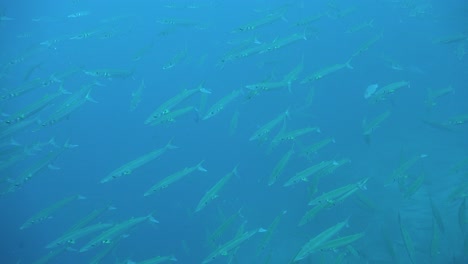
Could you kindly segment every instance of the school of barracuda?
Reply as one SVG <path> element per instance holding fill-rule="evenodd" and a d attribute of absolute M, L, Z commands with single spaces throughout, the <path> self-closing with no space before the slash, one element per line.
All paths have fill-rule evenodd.
<path fill-rule="evenodd" d="M 0 263 L 315 263 L 468 263 L 468 85 L 468 8 L 447 11 L 436 8 L 445 5 L 426 0 L 341 1 L 246 1 L 235 4 L 222 1 L 140 1 L 107 7 L 78 0 L 60 3 L 66 9 L 33 9 L 23 13 L 11 7 L 0 9 L 0 29 L 4 48 L 0 54 L 0 185 L 3 241 Z M 230 6 L 243 11 L 230 13 Z M 383 9 L 393 15 L 378 15 Z"/>

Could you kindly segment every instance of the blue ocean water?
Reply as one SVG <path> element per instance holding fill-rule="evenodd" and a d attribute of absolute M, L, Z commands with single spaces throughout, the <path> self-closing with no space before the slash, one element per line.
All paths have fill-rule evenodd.
<path fill-rule="evenodd" d="M 1 1 L 0 101 L 0 209 L 2 213 L 0 263 L 139 263 L 158 256 L 168 256 L 166 262 L 191 263 L 468 263 L 468 238 L 466 204 L 468 189 L 468 63 L 468 5 L 463 1 L 396 0 L 324 1 L 18 1 Z M 62 235 L 104 222 L 108 227 L 46 247 Z M 176 173 L 183 175 L 148 195 L 143 195 L 156 184 Z M 178 148 L 168 149 L 156 158 L 144 156 L 170 143 Z M 325 147 L 307 152 L 308 146 L 331 139 Z M 298 224 L 313 207 L 318 210 L 305 224 Z M 206 193 L 209 203 L 197 213 L 197 205 Z M 280 167 L 278 179 L 272 184 L 271 176 L 276 166 Z M 316 207 L 307 203 L 323 194 Z M 291 187 L 284 184 L 296 175 L 298 179 Z M 237 168 L 224 185 L 220 180 Z M 309 173 L 300 173 L 314 166 L 322 168 Z M 281 164 L 282 157 L 291 152 L 288 162 Z M 354 241 L 343 242 L 352 235 L 360 236 Z M 214 104 L 213 117 L 206 118 Z M 319 131 L 303 131 L 314 126 Z M 374 92 L 368 87 L 379 84 Z M 110 174 L 125 165 L 121 172 Z"/>

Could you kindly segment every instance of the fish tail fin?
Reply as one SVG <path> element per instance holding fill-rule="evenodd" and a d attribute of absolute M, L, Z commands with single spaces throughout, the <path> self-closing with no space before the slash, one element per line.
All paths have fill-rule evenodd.
<path fill-rule="evenodd" d="M 202 163 L 205 161 L 203 160 L 198 164 L 197 165 L 197 170 L 204 172 L 208 172 L 207 171 L 202 165 Z"/>
<path fill-rule="evenodd" d="M 165 148 L 168 149 L 176 149 L 179 147 L 174 145 L 172 143 L 173 138 L 166 144 Z"/>
<path fill-rule="evenodd" d="M 346 67 L 349 69 L 354 69 L 354 68 L 351 64 L 351 62 L 353 58 L 352 56 L 346 63 Z"/>

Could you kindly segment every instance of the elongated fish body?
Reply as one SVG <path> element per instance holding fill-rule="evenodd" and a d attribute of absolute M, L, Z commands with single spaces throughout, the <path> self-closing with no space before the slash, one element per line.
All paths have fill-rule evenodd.
<path fill-rule="evenodd" d="M 259 228 L 261 229 L 257 229 L 245 232 L 244 233 L 240 235 L 220 246 L 207 257 L 206 257 L 202 263 L 203 264 L 209 263 L 210 262 L 214 260 L 218 257 L 221 256 L 225 256 L 231 251 L 254 235 L 259 232 L 263 232 L 266 230 Z"/>
<path fill-rule="evenodd" d="M 117 224 L 103 232 L 99 235 L 94 238 L 81 248 L 78 252 L 85 252 L 102 244 L 106 244 L 110 243 L 119 236 L 123 234 L 132 228 L 143 222 L 148 220 L 154 223 L 159 222 L 150 215 L 136 218 L 132 218 L 121 223 Z"/>
<path fill-rule="evenodd" d="M 154 257 L 150 259 L 144 260 L 137 263 L 139 264 L 155 264 L 164 263 L 170 261 L 176 262 L 177 260 L 177 259 L 174 255 L 171 255 L 167 256 L 160 256 Z"/>
<path fill-rule="evenodd" d="M 65 198 L 55 203 L 39 212 L 27 220 L 20 228 L 22 230 L 27 228 L 50 217 L 52 213 L 53 213 L 66 205 L 74 200 L 79 198 L 82 199 L 81 196 L 77 195 L 73 195 Z"/>
<path fill-rule="evenodd" d="M 150 116 L 146 119 L 145 124 L 150 124 L 152 123 L 162 116 L 167 114 L 177 105 L 183 101 L 187 99 L 196 93 L 199 92 L 209 93 L 207 90 L 200 86 L 197 88 L 189 90 L 185 89 L 180 93 L 166 101 L 155 110 L 153 112 Z"/>
<path fill-rule="evenodd" d="M 164 124 L 172 123 L 176 121 L 178 117 L 179 117 L 186 114 L 195 109 L 193 106 L 190 106 L 182 108 L 173 110 L 150 123 L 149 124 L 149 125 L 154 126 Z"/>
<path fill-rule="evenodd" d="M 323 161 L 319 163 L 309 167 L 297 173 L 291 178 L 282 186 L 286 187 L 291 186 L 298 183 L 302 181 L 308 181 L 309 177 L 315 173 L 316 173 L 330 166 L 334 166 L 337 162 L 333 160 L 329 160 L 327 161 Z"/>
<path fill-rule="evenodd" d="M 290 150 L 284 154 L 280 160 L 274 168 L 272 172 L 268 181 L 268 185 L 270 186 L 274 184 L 277 180 L 278 178 L 283 172 L 291 157 L 294 153 L 294 150 L 292 149 Z"/>
<path fill-rule="evenodd" d="M 192 173 L 197 170 L 204 172 L 208 171 L 206 169 L 202 167 L 202 163 L 205 161 L 202 161 L 196 165 L 192 167 L 187 167 L 165 178 L 153 186 L 147 191 L 144 194 L 144 196 L 148 196 L 156 192 L 166 188 L 173 183 L 179 180 L 187 175 Z"/>
<path fill-rule="evenodd" d="M 198 212 L 207 206 L 211 201 L 215 199 L 219 196 L 218 194 L 222 188 L 223 188 L 233 175 L 237 175 L 237 165 L 232 171 L 227 174 L 222 178 L 213 186 L 209 189 L 201 199 L 198 204 L 194 212 Z"/>
<path fill-rule="evenodd" d="M 58 238 L 47 245 L 46 248 L 50 249 L 55 247 L 64 245 L 68 243 L 75 243 L 76 240 L 80 238 L 99 231 L 105 229 L 109 228 L 114 225 L 113 224 L 107 223 L 99 223 L 97 224 L 81 228 L 67 233 Z"/>
<path fill-rule="evenodd" d="M 241 95 L 241 91 L 239 90 L 234 90 L 229 94 L 222 98 L 216 103 L 212 106 L 209 109 L 203 118 L 203 120 L 205 120 L 215 116 L 225 108 L 227 104 L 231 102 Z"/>
<path fill-rule="evenodd" d="M 105 183 L 120 177 L 131 174 L 134 170 L 146 164 L 155 159 L 163 154 L 168 150 L 178 148 L 172 145 L 169 141 L 166 146 L 162 148 L 157 149 L 140 157 L 125 164 L 113 171 L 107 176 L 101 180 L 101 183 Z"/>
<path fill-rule="evenodd" d="M 265 139 L 272 129 L 278 125 L 283 121 L 285 117 L 289 116 L 289 112 L 287 109 L 286 111 L 280 114 L 279 116 L 265 124 L 265 125 L 259 128 L 249 139 L 249 141 L 251 141 Z"/>
<path fill-rule="evenodd" d="M 318 235 L 309 240 L 301 249 L 298 254 L 294 257 L 294 261 L 299 261 L 307 257 L 307 256 L 320 249 L 320 246 L 324 245 L 327 241 L 328 241 L 335 235 L 344 227 L 348 225 L 348 218 L 346 221 L 340 222 L 329 228 L 325 230 Z"/>

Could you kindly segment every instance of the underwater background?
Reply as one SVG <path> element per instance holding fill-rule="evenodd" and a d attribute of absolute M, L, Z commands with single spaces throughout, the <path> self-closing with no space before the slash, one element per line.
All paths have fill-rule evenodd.
<path fill-rule="evenodd" d="M 464 1 L 395 0 L 321 1 L 87 1 L 83 0 L 45 1 L 1 1 L 0 40 L 0 206 L 1 216 L 0 263 L 258 263 L 468 263 L 468 220 L 466 203 L 468 191 L 468 4 Z"/>

